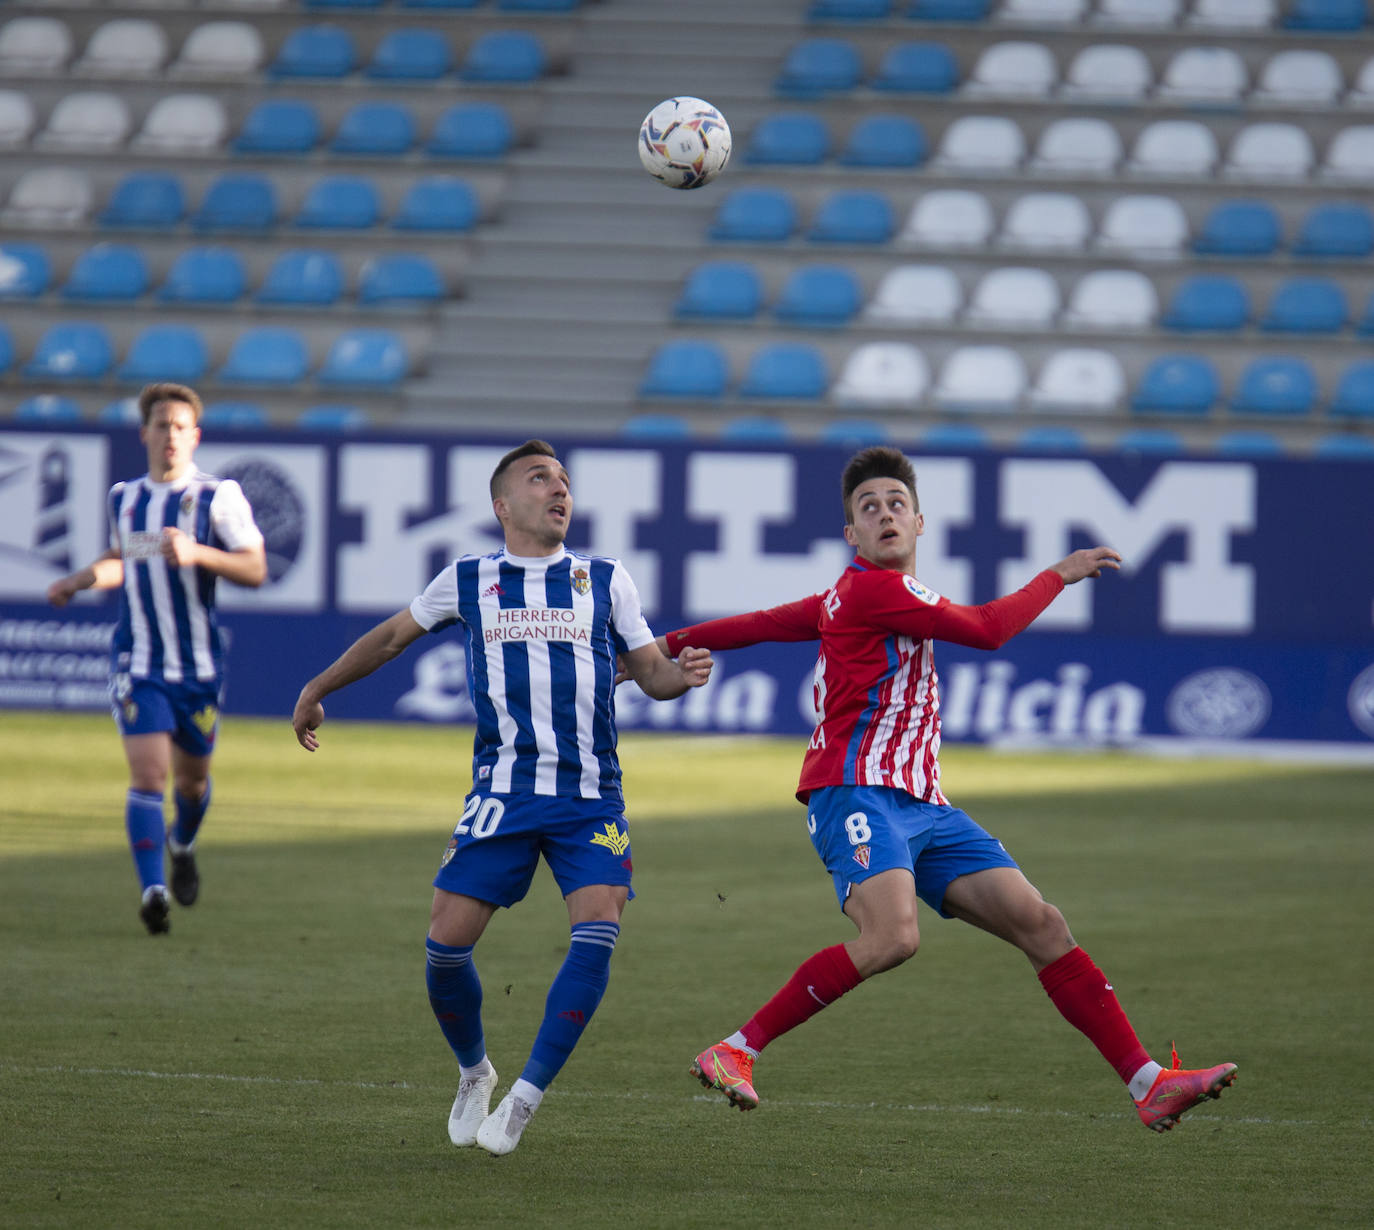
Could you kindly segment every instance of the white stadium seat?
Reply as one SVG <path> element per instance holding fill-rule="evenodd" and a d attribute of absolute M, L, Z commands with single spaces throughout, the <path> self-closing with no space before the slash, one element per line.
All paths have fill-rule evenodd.
<path fill-rule="evenodd" d="M 1219 30 L 1252 30 L 1267 29 L 1275 24 L 1276 8 L 1274 0 L 1195 0 L 1185 22 L 1187 26 Z"/>
<path fill-rule="evenodd" d="M 1024 361 L 1017 352 L 1009 347 L 994 345 L 973 345 L 956 348 L 943 364 L 933 395 L 934 401 L 943 408 L 955 410 L 992 411 L 1014 411 L 1025 391 L 1027 373 Z"/>
<path fill-rule="evenodd" d="M 1070 348 L 1054 352 L 1046 362 L 1029 394 L 1029 403 L 1032 409 L 1095 412 L 1113 409 L 1123 401 L 1126 390 L 1125 374 L 1118 359 L 1108 351 L 1090 348 Z"/>
<path fill-rule="evenodd" d="M 33 105 L 28 96 L 20 91 L 4 89 L 0 91 L 0 149 L 12 149 L 23 147 L 36 127 L 36 117 Z"/>
<path fill-rule="evenodd" d="M 1334 58 L 1325 51 L 1306 49 L 1289 49 L 1277 53 L 1264 64 L 1256 87 L 1249 96 L 1250 101 L 1282 106 L 1294 105 L 1336 106 L 1343 87 L 1342 73 Z"/>
<path fill-rule="evenodd" d="M 1344 99 L 1348 105 L 1355 107 L 1374 107 L 1374 56 L 1370 56 L 1360 68 L 1353 86 Z"/>
<path fill-rule="evenodd" d="M 1082 277 L 1073 288 L 1060 323 L 1066 328 L 1076 330 L 1109 330 L 1138 331 L 1150 328 L 1158 313 L 1158 296 L 1150 279 L 1138 270 L 1093 270 Z"/>
<path fill-rule="evenodd" d="M 198 94 L 175 94 L 162 97 L 153 106 L 145 119 L 142 129 L 132 143 L 133 148 L 148 151 L 192 153 L 212 151 L 224 143 L 229 123 L 223 104 L 213 96 Z"/>
<path fill-rule="evenodd" d="M 1262 181 L 1294 181 L 1309 178 L 1315 163 L 1315 151 L 1305 130 L 1292 123 L 1267 122 L 1248 125 L 1236 134 L 1222 169 L 1223 175 L 1229 178 Z"/>
<path fill-rule="evenodd" d="M 1135 175 L 1146 177 L 1209 177 L 1217 164 L 1219 153 L 1215 136 L 1207 125 L 1194 120 L 1159 120 L 1147 125 L 1137 137 L 1125 170 Z"/>
<path fill-rule="evenodd" d="M 1131 194 L 1113 200 L 1104 211 L 1095 245 L 1098 250 L 1127 254 L 1146 259 L 1174 258 L 1181 255 L 1190 236 L 1187 217 L 1178 201 L 1171 197 L 1149 194 Z"/>
<path fill-rule="evenodd" d="M 1123 44 L 1095 44 L 1082 49 L 1071 62 L 1059 91 L 1063 98 L 1085 101 L 1135 102 L 1145 97 L 1154 80 L 1148 58 L 1139 47 Z"/>
<path fill-rule="evenodd" d="M 35 146 L 46 149 L 95 151 L 113 148 L 122 144 L 128 136 L 132 123 L 127 103 L 119 95 L 105 91 L 85 91 L 67 95 L 59 100 L 49 117 L 46 128 L 35 137 Z"/>
<path fill-rule="evenodd" d="M 1236 102 L 1248 88 L 1248 74 L 1244 61 L 1234 49 L 1221 46 L 1191 46 L 1183 49 L 1173 56 L 1166 67 L 1156 94 L 1162 101 Z"/>
<path fill-rule="evenodd" d="M 66 167 L 44 167 L 26 172 L 12 188 L 7 206 L 0 214 L 0 221 L 8 225 L 33 226 L 73 225 L 84 220 L 90 213 L 93 197 L 93 190 L 89 178 L 82 172 Z"/>
<path fill-rule="evenodd" d="M 1359 125 L 1341 129 L 1330 142 L 1320 173 L 1324 180 L 1363 184 L 1374 184 L 1374 125 Z"/>
<path fill-rule="evenodd" d="M 167 35 L 162 26 L 150 20 L 139 18 L 122 18 L 107 21 L 93 32 L 80 59 L 73 66 L 73 71 L 85 75 L 121 77 L 138 77 L 157 73 L 167 59 L 168 49 Z"/>
<path fill-rule="evenodd" d="M 843 405 L 912 408 L 919 404 L 929 384 L 929 369 L 925 357 L 915 346 L 901 342 L 871 342 L 858 347 L 850 354 L 832 391 L 832 399 Z"/>
<path fill-rule="evenodd" d="M 974 64 L 962 91 L 967 97 L 1015 97 L 1042 98 L 1049 95 L 1057 79 L 1057 68 L 1053 54 L 1042 44 L 1019 41 L 1007 41 L 992 44 L 984 49 Z"/>
<path fill-rule="evenodd" d="M 1061 298 L 1055 278 L 1046 270 L 1032 267 L 1006 267 L 993 270 L 984 275 L 975 287 L 964 320 L 971 325 L 1012 329 L 1043 329 L 1051 326 L 1061 306 Z"/>
<path fill-rule="evenodd" d="M 1084 248 L 1092 229 L 1092 219 L 1082 199 L 1069 193 L 1053 192 L 1036 192 L 1020 196 L 1008 207 L 998 239 L 1003 246 L 1034 251 L 1057 250 L 1077 252 Z"/>
<path fill-rule="evenodd" d="M 1028 169 L 1033 173 L 1060 176 L 1113 176 L 1123 156 L 1121 140 L 1115 128 L 1103 118 L 1076 116 L 1052 120 L 1041 134 Z"/>
<path fill-rule="evenodd" d="M 170 71 L 177 76 L 239 76 L 254 73 L 263 61 L 265 53 L 261 35 L 256 27 L 244 21 L 209 21 L 193 29 L 187 37 Z"/>
<path fill-rule="evenodd" d="M 1025 141 L 1020 129 L 1014 121 L 1004 116 L 965 115 L 955 119 L 944 132 L 939 149 L 931 164 L 934 168 L 962 173 L 1006 173 L 1018 169 L 1025 155 Z"/>
<path fill-rule="evenodd" d="M 1049 25 L 1078 25 L 1088 9 L 1088 0 L 1004 0 L 993 16 L 993 21 L 1010 24 Z"/>
<path fill-rule="evenodd" d="M 991 206 L 983 194 L 965 189 L 942 189 L 924 193 L 913 205 L 898 241 L 910 245 L 942 247 L 977 247 L 983 244 L 992 233 L 994 222 Z"/>
<path fill-rule="evenodd" d="M 1175 24 L 1181 5 L 1181 0 L 1098 0 L 1098 4 L 1092 16 L 1092 22 L 1099 25 L 1132 27 L 1167 27 Z"/>
<path fill-rule="evenodd" d="M 27 76 L 54 74 L 69 62 L 72 52 L 72 37 L 67 25 L 56 18 L 37 16 L 23 16 L 10 19 L 0 29 L 0 77 L 13 73 Z"/>
<path fill-rule="evenodd" d="M 905 264 L 889 269 L 883 276 L 864 312 L 865 319 L 908 324 L 946 324 L 953 320 L 963 305 L 963 290 L 958 278 L 949 268 L 939 265 Z"/>

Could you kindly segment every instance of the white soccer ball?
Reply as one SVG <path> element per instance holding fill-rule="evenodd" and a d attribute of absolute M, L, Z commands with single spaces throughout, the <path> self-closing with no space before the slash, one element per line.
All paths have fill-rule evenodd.
<path fill-rule="evenodd" d="M 695 97 L 676 97 L 665 100 L 651 110 L 640 127 L 638 149 L 641 162 L 649 174 L 667 186 L 678 189 L 699 188 L 714 179 L 727 165 L 731 150 L 731 133 L 724 116 L 711 104 Z"/>

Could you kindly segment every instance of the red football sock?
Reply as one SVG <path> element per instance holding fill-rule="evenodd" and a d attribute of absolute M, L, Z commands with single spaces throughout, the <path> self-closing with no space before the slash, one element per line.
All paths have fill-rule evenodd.
<path fill-rule="evenodd" d="M 794 1028 L 859 984 L 861 979 L 844 945 L 840 944 L 817 952 L 801 964 L 783 987 L 743 1026 L 741 1031 L 751 1049 L 759 1052 L 772 1040 Z"/>
<path fill-rule="evenodd" d="M 1151 1057 L 1141 1045 L 1105 976 L 1081 947 L 1077 947 L 1040 971 L 1038 976 L 1051 1000 L 1066 1020 L 1088 1037 L 1126 1084 Z"/>

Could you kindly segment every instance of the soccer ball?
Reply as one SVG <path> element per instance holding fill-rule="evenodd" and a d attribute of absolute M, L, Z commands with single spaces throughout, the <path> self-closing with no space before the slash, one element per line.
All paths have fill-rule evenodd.
<path fill-rule="evenodd" d="M 725 168 L 731 153 L 731 132 L 723 115 L 709 103 L 695 97 L 676 97 L 665 100 L 651 110 L 640 127 L 638 149 L 641 162 L 649 174 L 667 186 L 678 189 L 698 188 L 710 182 Z"/>

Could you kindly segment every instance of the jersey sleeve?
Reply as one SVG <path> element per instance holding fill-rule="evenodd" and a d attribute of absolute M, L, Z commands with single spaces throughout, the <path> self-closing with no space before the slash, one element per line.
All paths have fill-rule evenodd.
<path fill-rule="evenodd" d="M 449 623 L 461 618 L 458 608 L 457 562 L 456 559 L 431 580 L 423 592 L 412 600 L 409 611 L 417 623 L 427 631 L 432 631 L 441 624 Z"/>
<path fill-rule="evenodd" d="M 670 654 L 674 656 L 685 646 L 718 650 L 734 649 L 767 642 L 796 642 L 819 639 L 819 621 L 824 594 L 817 593 L 806 598 L 772 608 L 704 622 L 673 631 L 666 635 Z"/>
<path fill-rule="evenodd" d="M 239 483 L 231 478 L 219 481 L 210 504 L 210 521 L 215 534 L 226 550 L 235 551 L 260 545 L 264 542 L 262 533 L 256 525 L 250 505 Z"/>
<path fill-rule="evenodd" d="M 118 530 L 118 513 L 119 501 L 125 484 L 121 481 L 113 486 L 108 493 L 106 506 L 107 522 L 108 545 L 111 550 L 122 553 L 122 545 Z"/>
<path fill-rule="evenodd" d="M 1019 590 L 980 605 L 955 604 L 929 590 L 908 575 L 892 571 L 870 574 L 874 579 L 867 588 L 865 616 L 872 624 L 887 631 L 915 638 L 940 640 L 980 649 L 996 649 L 1025 628 L 1048 606 L 1064 587 L 1058 574 L 1047 568 Z"/>
<path fill-rule="evenodd" d="M 642 612 L 642 601 L 636 586 L 628 571 L 618 559 L 613 565 L 610 585 L 611 603 L 611 622 L 616 636 L 624 652 L 633 651 L 653 642 L 655 638 Z"/>

